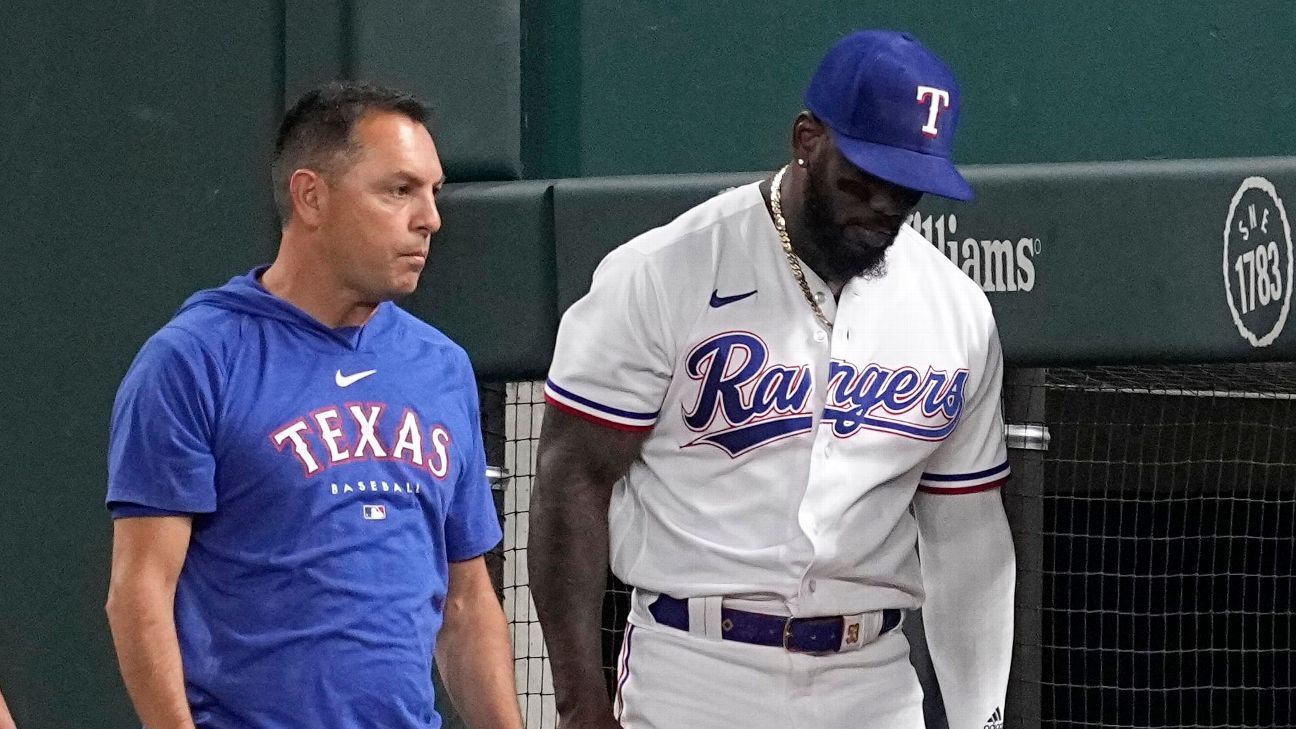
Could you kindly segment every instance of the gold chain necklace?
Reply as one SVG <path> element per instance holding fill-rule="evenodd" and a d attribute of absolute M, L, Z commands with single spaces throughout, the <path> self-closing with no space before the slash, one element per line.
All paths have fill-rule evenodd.
<path fill-rule="evenodd" d="M 771 183 L 770 198 L 770 203 L 773 214 L 774 223 L 789 265 L 798 283 L 805 298 L 819 322 L 826 328 L 831 329 L 833 325 L 826 317 L 813 295 L 797 257 L 793 251 L 781 206 L 781 182 L 788 168 L 785 164 L 775 175 Z"/>

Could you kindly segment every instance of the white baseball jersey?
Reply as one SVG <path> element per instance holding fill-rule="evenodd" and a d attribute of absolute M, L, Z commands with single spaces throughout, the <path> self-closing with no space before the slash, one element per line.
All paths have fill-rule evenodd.
<path fill-rule="evenodd" d="M 916 548 L 917 528 L 909 507 L 916 490 L 955 495 L 998 487 L 1008 476 L 1001 409 L 1001 352 L 991 310 L 981 289 L 907 225 L 887 253 L 885 276 L 850 280 L 836 302 L 828 286 L 803 264 L 812 291 L 833 327 L 827 331 L 817 322 L 787 262 L 757 183 L 719 194 L 665 226 L 647 232 L 610 253 L 596 270 L 591 290 L 564 315 L 545 393 L 552 406 L 609 427 L 649 431 L 640 457 L 614 489 L 609 511 L 611 568 L 626 584 L 683 598 L 713 596 L 783 603 L 795 617 L 919 607 L 923 594 Z"/>

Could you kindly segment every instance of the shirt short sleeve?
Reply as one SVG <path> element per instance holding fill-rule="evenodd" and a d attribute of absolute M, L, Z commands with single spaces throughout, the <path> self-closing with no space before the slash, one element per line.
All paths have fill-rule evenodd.
<path fill-rule="evenodd" d="M 480 424 L 480 408 L 474 380 L 470 373 L 466 387 L 470 413 L 468 426 L 471 436 L 463 467 L 458 475 L 453 497 L 446 516 L 445 539 L 448 560 L 454 562 L 472 559 L 486 552 L 499 543 L 503 536 L 486 473 L 486 462 Z"/>
<path fill-rule="evenodd" d="M 1001 396 L 1003 369 L 1002 353 L 997 332 L 991 323 L 981 377 L 967 400 L 954 431 L 939 447 L 927 463 L 919 482 L 919 491 L 945 495 L 971 493 L 997 488 L 1007 481 L 1010 472 L 1005 443 Z"/>
<path fill-rule="evenodd" d="M 214 440 L 217 384 L 220 378 L 216 361 L 191 334 L 174 327 L 166 327 L 153 336 L 141 349 L 119 387 L 112 414 L 109 437 L 107 505 L 116 518 L 152 512 L 181 513 L 208 513 L 216 510 Z"/>
<path fill-rule="evenodd" d="M 607 427 L 632 431 L 648 431 L 654 425 L 671 379 L 673 348 L 661 283 L 644 254 L 625 245 L 609 254 L 596 270 L 590 291 L 563 315 L 545 391 L 547 403 L 559 409 Z"/>

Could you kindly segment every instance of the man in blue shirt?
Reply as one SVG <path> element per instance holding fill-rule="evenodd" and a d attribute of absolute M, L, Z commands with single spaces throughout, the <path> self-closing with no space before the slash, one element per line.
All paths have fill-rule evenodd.
<path fill-rule="evenodd" d="M 107 504 L 114 518 L 112 574 L 107 610 L 123 676 L 138 713 L 148 729 L 437 728 L 430 668 L 433 654 L 456 706 L 472 727 L 521 728 L 506 623 L 480 556 L 502 537 L 487 485 L 474 377 L 465 352 L 443 335 L 390 302 L 414 291 L 440 220 L 435 201 L 444 176 L 420 103 L 404 94 L 362 84 L 335 82 L 308 93 L 288 112 L 278 131 L 272 172 L 283 231 L 275 262 L 191 297 L 173 319 L 144 345 L 119 388 L 111 425 Z"/>

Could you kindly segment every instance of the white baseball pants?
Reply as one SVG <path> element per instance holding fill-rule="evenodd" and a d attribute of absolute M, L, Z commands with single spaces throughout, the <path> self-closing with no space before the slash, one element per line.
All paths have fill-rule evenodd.
<path fill-rule="evenodd" d="M 797 654 L 778 648 L 721 640 L 656 624 L 639 599 L 634 601 L 618 665 L 618 686 L 614 709 L 624 729 L 924 729 L 921 686 L 909 661 L 909 645 L 902 630 L 893 630 L 858 650 L 824 655 Z"/>

